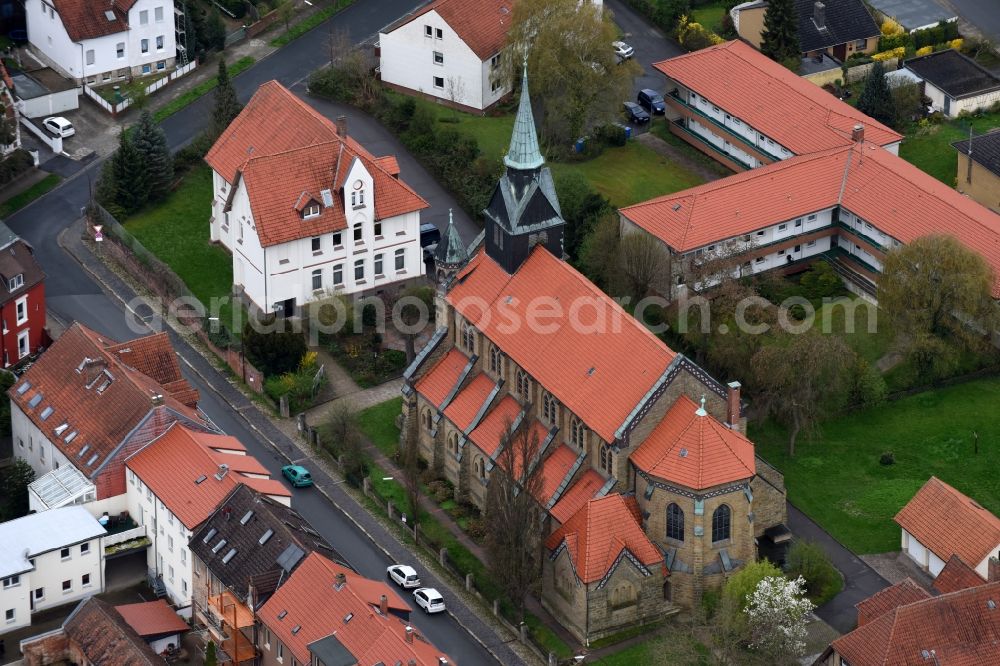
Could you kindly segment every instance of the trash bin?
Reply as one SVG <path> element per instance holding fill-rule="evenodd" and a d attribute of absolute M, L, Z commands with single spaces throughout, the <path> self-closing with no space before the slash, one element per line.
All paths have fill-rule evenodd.
<path fill-rule="evenodd" d="M 626 139 L 630 139 L 632 134 L 632 127 L 629 125 L 623 125 L 624 130 L 626 138 Z"/>
<path fill-rule="evenodd" d="M 577 141 L 575 145 L 575 151 L 578 153 L 583 153 L 585 146 L 585 138 L 581 136 Z"/>

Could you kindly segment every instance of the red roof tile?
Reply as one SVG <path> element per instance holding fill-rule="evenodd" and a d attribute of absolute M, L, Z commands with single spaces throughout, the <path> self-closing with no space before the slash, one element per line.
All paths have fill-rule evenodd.
<path fill-rule="evenodd" d="M 553 552 L 565 542 L 579 579 L 586 584 L 600 580 L 606 575 L 622 553 L 626 549 L 648 568 L 663 563 L 663 555 L 644 533 L 637 517 L 638 507 L 634 497 L 627 498 L 619 494 L 613 494 L 600 498 L 590 500 L 546 540 L 546 547 Z"/>
<path fill-rule="evenodd" d="M 143 637 L 185 632 L 191 627 L 162 599 L 153 601 L 115 606 L 115 610 L 120 614 L 125 621 L 139 635 Z"/>
<path fill-rule="evenodd" d="M 218 453 L 214 448 L 219 448 L 223 440 L 236 440 L 228 436 L 206 435 L 175 424 L 162 435 L 127 460 L 126 464 L 188 529 L 193 529 L 211 515 L 221 500 L 227 496 L 237 484 L 242 483 L 270 497 L 289 498 L 290 494 L 278 480 L 267 478 L 255 478 L 244 474 L 267 474 L 267 470 L 251 456 Z M 221 480 L 215 477 L 223 462 L 231 467 Z"/>
<path fill-rule="evenodd" d="M 908 577 L 898 583 L 883 589 L 866 599 L 856 604 L 858 615 L 857 624 L 861 626 L 900 606 L 930 598 L 931 594 L 912 579 Z"/>
<path fill-rule="evenodd" d="M 550 511 L 551 515 L 561 523 L 564 523 L 578 511 L 586 502 L 595 497 L 607 481 L 594 469 L 587 469 L 585 473 L 576 480 L 564 493 Z"/>
<path fill-rule="evenodd" d="M 943 561 L 947 562 L 954 554 L 974 567 L 1000 548 L 1000 520 L 973 500 L 937 478 L 932 476 L 905 506 L 895 515 L 895 522 Z"/>
<path fill-rule="evenodd" d="M 399 28 L 434 10 L 482 61 L 500 52 L 505 44 L 513 4 L 511 0 L 435 0 L 389 28 L 386 34 Z"/>
<path fill-rule="evenodd" d="M 696 490 L 700 490 L 753 477 L 755 473 L 754 444 L 740 433 L 728 428 L 709 415 L 697 415 L 698 407 L 688 396 L 680 395 L 664 417 L 636 450 L 630 456 L 631 462 L 639 469 L 655 477 Z"/>
<path fill-rule="evenodd" d="M 54 445 L 88 477 L 92 476 L 140 422 L 153 410 L 166 408 L 196 423 L 203 423 L 195 410 L 197 391 L 182 378 L 175 354 L 166 334 L 161 333 L 123 343 L 102 336 L 76 322 L 33 364 L 9 392 L 10 398 L 38 428 L 47 433 Z M 50 406 L 53 411 L 44 420 L 40 415 Z M 141 370 L 152 372 L 156 378 L 143 374 Z M 65 424 L 58 437 L 54 430 Z M 37 395 L 41 398 L 32 405 Z"/>
<path fill-rule="evenodd" d="M 548 454 L 542 463 L 543 467 L 541 471 L 542 478 L 540 490 L 535 497 L 543 507 L 548 504 L 576 461 L 579 454 L 566 444 L 562 444 Z M 547 433 L 542 426 L 538 424 L 542 442 Z"/>
<path fill-rule="evenodd" d="M 87 0 L 52 0 L 58 16 L 71 40 L 77 42 L 126 31 L 128 27 L 128 11 L 135 4 L 135 0 L 130 0 L 111 2 L 94 2 Z M 106 14 L 110 10 L 114 16 L 111 21 Z"/>
<path fill-rule="evenodd" d="M 932 587 L 940 593 L 945 594 L 985 584 L 986 580 L 977 573 L 974 568 L 967 564 L 957 555 L 952 555 L 943 568 L 932 582 Z"/>
<path fill-rule="evenodd" d="M 535 248 L 514 275 L 509 275 L 481 250 L 459 274 L 447 296 L 448 302 L 477 328 L 605 441 L 613 441 L 617 430 L 663 374 L 676 354 L 569 264 L 558 259 L 543 248 Z"/>
<path fill-rule="evenodd" d="M 376 664 L 414 663 L 418 666 L 439 666 L 438 657 L 448 657 L 417 633 L 409 643 L 405 637 L 406 624 L 393 615 L 383 616 L 377 610 L 380 596 L 384 594 L 390 599 L 390 608 L 408 608 L 393 588 L 383 582 L 366 579 L 314 552 L 309 555 L 260 609 L 258 617 L 289 650 L 300 663 L 310 663 L 309 644 L 334 634 L 339 642 L 351 653 L 358 664 Z M 334 588 L 338 574 L 346 575 L 346 584 L 339 590 Z"/>
<path fill-rule="evenodd" d="M 453 348 L 438 361 L 429 372 L 423 375 L 415 385 L 416 390 L 421 394 L 432 404 L 439 408 L 455 387 L 461 374 L 468 364 L 470 359 L 463 353 L 457 349 Z"/>
<path fill-rule="evenodd" d="M 493 457 L 499 448 L 501 440 L 507 432 L 508 426 L 513 424 L 522 410 L 521 406 L 509 393 L 496 405 L 491 409 L 479 424 L 470 434 L 470 438 L 474 444 L 488 456 Z"/>
<path fill-rule="evenodd" d="M 206 162 L 232 185 L 242 175 L 249 196 L 258 235 L 264 247 L 346 228 L 342 192 L 333 191 L 334 206 L 322 208 L 319 216 L 304 221 L 299 213 L 305 193 L 322 205 L 320 192 L 324 189 L 336 190 L 342 186 L 349 167 L 358 158 L 373 177 L 374 187 L 375 219 L 383 219 L 426 208 L 428 204 L 397 176 L 399 171 L 394 157 L 375 158 L 350 136 L 340 137 L 334 124 L 275 80 L 261 86 L 243 110 L 224 132 L 206 155 Z"/>
<path fill-rule="evenodd" d="M 108 603 L 95 597 L 90 597 L 80 602 L 65 621 L 62 628 L 76 649 L 85 656 L 88 662 L 105 666 L 122 666 L 163 665 L 164 661 L 124 620 Z"/>
<path fill-rule="evenodd" d="M 853 666 L 914 666 L 931 663 L 921 655 L 933 651 L 940 666 L 1000 666 L 1000 582 L 985 585 L 906 604 L 891 610 L 834 641 L 830 647 Z"/>
<path fill-rule="evenodd" d="M 444 410 L 444 415 L 463 432 L 470 426 L 473 420 L 482 408 L 485 402 L 497 385 L 486 373 L 479 373 L 475 378 L 464 386 Z"/>
<path fill-rule="evenodd" d="M 745 122 L 797 155 L 815 152 L 850 144 L 853 126 L 864 124 L 866 138 L 881 146 L 901 141 L 901 135 L 845 103 L 739 40 L 735 40 L 656 63 L 654 67 L 673 80 L 703 96 L 714 105 Z"/>
<path fill-rule="evenodd" d="M 904 244 L 923 236 L 942 233 L 951 235 L 971 249 L 979 252 L 995 271 L 994 296 L 1000 298 L 1000 217 L 891 153 L 867 143 L 796 157 L 622 209 L 622 215 L 680 252 L 686 252 L 812 213 L 838 204 Z"/>

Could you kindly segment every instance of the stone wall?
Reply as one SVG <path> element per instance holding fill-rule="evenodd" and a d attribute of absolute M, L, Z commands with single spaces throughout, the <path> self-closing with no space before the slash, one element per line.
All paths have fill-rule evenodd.
<path fill-rule="evenodd" d="M 620 562 L 605 585 L 599 588 L 596 582 L 588 585 L 589 629 L 588 639 L 592 641 L 621 631 L 625 629 L 649 623 L 660 619 L 669 606 L 664 597 L 664 577 L 662 567 L 658 565 L 652 568 L 651 575 L 646 576 L 627 559 Z"/>
<path fill-rule="evenodd" d="M 755 459 L 757 475 L 750 484 L 753 495 L 754 529 L 754 535 L 760 537 L 765 530 L 775 525 L 787 523 L 787 499 L 783 476 L 779 471 L 758 457 Z"/>
<path fill-rule="evenodd" d="M 568 550 L 564 549 L 553 562 L 546 552 L 543 561 L 541 600 L 543 606 L 569 631 L 581 642 L 585 641 L 587 607 L 587 593 L 586 588 L 575 575 Z"/>

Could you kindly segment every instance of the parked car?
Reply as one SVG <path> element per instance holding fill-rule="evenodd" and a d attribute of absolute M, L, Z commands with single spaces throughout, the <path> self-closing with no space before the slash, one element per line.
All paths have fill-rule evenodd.
<path fill-rule="evenodd" d="M 416 604 L 424 610 L 427 614 L 442 612 L 445 610 L 445 603 L 441 594 L 435 588 L 420 588 L 414 592 L 414 597 Z"/>
<path fill-rule="evenodd" d="M 45 128 L 57 136 L 65 138 L 75 135 L 75 130 L 71 122 L 62 116 L 46 117 L 42 123 Z"/>
<path fill-rule="evenodd" d="M 403 589 L 419 588 L 421 584 L 419 577 L 415 569 L 407 565 L 393 565 L 387 568 L 387 576 Z"/>
<path fill-rule="evenodd" d="M 310 473 L 306 468 L 299 465 L 287 465 L 281 468 L 282 475 L 295 487 L 307 487 L 313 485 L 313 481 Z"/>
<path fill-rule="evenodd" d="M 634 54 L 634 48 L 622 41 L 614 41 L 612 45 L 616 54 L 620 59 L 625 60 L 632 58 Z"/>
<path fill-rule="evenodd" d="M 437 244 L 441 238 L 440 230 L 433 223 L 422 223 L 420 229 L 420 243 L 422 248 Z"/>
<path fill-rule="evenodd" d="M 650 114 L 638 104 L 633 102 L 624 102 L 624 108 L 629 121 L 638 124 L 644 123 L 650 121 Z"/>
<path fill-rule="evenodd" d="M 661 115 L 665 113 L 665 103 L 662 95 L 654 90 L 650 89 L 642 89 L 638 94 L 637 99 L 638 103 L 649 112 Z"/>

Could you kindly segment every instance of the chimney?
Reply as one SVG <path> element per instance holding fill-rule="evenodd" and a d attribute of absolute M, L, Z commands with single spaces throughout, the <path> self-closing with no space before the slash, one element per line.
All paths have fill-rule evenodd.
<path fill-rule="evenodd" d="M 164 399 L 162 394 L 153 394 L 151 397 L 151 402 L 153 406 L 158 406 L 163 404 Z"/>
<path fill-rule="evenodd" d="M 987 578 L 988 582 L 995 582 L 1000 581 L 1000 561 L 995 557 L 990 557 L 988 563 L 988 576 Z"/>
<path fill-rule="evenodd" d="M 863 143 L 864 139 L 864 125 L 858 124 L 854 126 L 852 133 L 852 141 L 859 143 Z"/>
<path fill-rule="evenodd" d="M 825 4 L 818 0 L 814 4 L 813 15 L 813 19 L 817 29 L 822 30 L 826 29 L 825 22 Z"/>
<path fill-rule="evenodd" d="M 405 628 L 405 634 L 406 642 L 412 644 L 413 638 L 414 630 L 412 626 L 407 625 Z"/>
<path fill-rule="evenodd" d="M 388 611 L 388 604 L 387 595 L 383 594 L 380 597 L 379 609 L 382 615 L 387 615 Z"/>
<path fill-rule="evenodd" d="M 231 517 L 232 511 L 231 507 L 227 506 L 222 509 L 222 514 L 224 519 L 228 521 Z"/>
<path fill-rule="evenodd" d="M 347 138 L 347 119 L 345 115 L 341 115 L 337 117 L 335 122 L 337 134 L 342 138 Z"/>
<path fill-rule="evenodd" d="M 218 481 L 222 481 L 222 480 L 227 474 L 229 470 L 229 465 L 225 463 L 222 463 L 218 465 L 218 470 L 214 476 Z"/>
<path fill-rule="evenodd" d="M 335 589 L 339 591 L 346 585 L 346 576 L 342 571 L 336 575 L 335 580 Z"/>
<path fill-rule="evenodd" d="M 739 381 L 734 381 L 727 384 L 727 424 L 732 430 L 740 431 L 741 411 L 741 385 Z"/>

